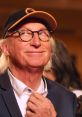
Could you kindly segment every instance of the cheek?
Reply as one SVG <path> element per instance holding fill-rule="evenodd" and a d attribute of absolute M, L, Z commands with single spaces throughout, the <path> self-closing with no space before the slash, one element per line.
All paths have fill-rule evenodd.
<path fill-rule="evenodd" d="M 52 47 L 50 43 L 47 47 L 47 53 L 50 58 L 52 54 Z"/>
<path fill-rule="evenodd" d="M 18 51 L 16 52 L 20 51 L 19 52 L 25 48 L 25 46 L 23 42 L 22 43 L 18 40 L 17 39 L 13 40 L 10 44 L 11 44 L 10 49 L 14 51 Z"/>
<path fill-rule="evenodd" d="M 11 55 L 16 56 L 17 54 L 16 53 L 20 54 L 18 53 L 21 52 L 22 48 L 22 47 L 18 45 L 18 44 L 13 41 L 14 42 L 10 42 L 8 49 L 9 55 Z"/>

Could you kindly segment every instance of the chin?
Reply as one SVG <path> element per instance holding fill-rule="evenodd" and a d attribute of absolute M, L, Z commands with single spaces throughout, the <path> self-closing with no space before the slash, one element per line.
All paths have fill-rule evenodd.
<path fill-rule="evenodd" d="M 41 68 L 45 66 L 45 64 L 41 64 L 36 62 L 36 63 L 29 64 L 28 66 L 35 68 L 40 68 L 41 66 Z"/>

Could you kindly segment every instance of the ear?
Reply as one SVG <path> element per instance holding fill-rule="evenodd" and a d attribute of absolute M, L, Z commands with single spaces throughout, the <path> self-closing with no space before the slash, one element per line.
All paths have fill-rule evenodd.
<path fill-rule="evenodd" d="M 9 55 L 9 53 L 8 49 L 9 51 L 8 47 L 9 49 L 8 44 L 6 41 L 2 43 L 1 42 L 0 47 L 3 53 L 7 56 Z"/>

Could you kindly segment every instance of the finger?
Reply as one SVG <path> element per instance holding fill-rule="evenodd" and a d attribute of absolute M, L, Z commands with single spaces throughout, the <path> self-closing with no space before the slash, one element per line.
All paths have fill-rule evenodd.
<path fill-rule="evenodd" d="M 32 96 L 36 98 L 40 103 L 41 101 L 41 105 L 43 103 L 46 105 L 50 105 L 51 101 L 46 97 L 45 97 L 42 95 L 38 93 L 33 93 Z"/>
<path fill-rule="evenodd" d="M 28 101 L 32 102 L 33 103 L 38 106 L 42 106 L 43 105 L 49 107 L 50 107 L 50 105 L 51 101 L 47 98 L 43 96 L 42 95 L 37 93 L 33 93 L 30 97 Z"/>
<path fill-rule="evenodd" d="M 28 102 L 26 111 L 30 110 L 31 112 L 35 113 L 38 107 L 34 104 L 32 102 Z"/>
<path fill-rule="evenodd" d="M 35 117 L 35 112 L 34 114 L 31 110 L 27 110 L 26 113 L 25 117 Z"/>
<path fill-rule="evenodd" d="M 31 95 L 28 100 L 28 104 L 30 102 L 37 106 L 41 104 L 39 103 L 43 102 L 41 101 L 33 95 Z"/>
<path fill-rule="evenodd" d="M 42 101 L 46 98 L 42 95 L 44 94 L 40 94 L 36 92 L 32 92 L 34 93 L 32 95 L 36 98 L 41 101 Z"/>

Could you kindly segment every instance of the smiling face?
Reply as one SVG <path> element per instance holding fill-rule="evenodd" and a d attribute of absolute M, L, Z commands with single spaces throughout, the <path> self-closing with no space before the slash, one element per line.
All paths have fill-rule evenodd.
<path fill-rule="evenodd" d="M 51 42 L 50 40 L 45 42 L 41 41 L 39 38 L 38 34 L 36 33 L 34 33 L 34 35 L 33 39 L 27 42 L 22 41 L 20 38 L 21 37 L 16 37 L 10 36 L 8 40 L 7 38 L 7 42 L 5 46 L 5 52 L 8 56 L 9 54 L 10 59 L 10 63 L 16 67 L 25 68 L 31 68 L 29 67 L 33 68 L 44 67 L 47 63 L 49 60 L 52 53 L 51 50 L 52 52 L 52 47 Z M 19 30 L 26 29 L 26 28 L 32 31 L 39 31 L 45 29 L 46 29 L 45 25 L 44 25 L 40 23 L 32 22 L 30 22 L 26 24 L 19 28 Z"/>

